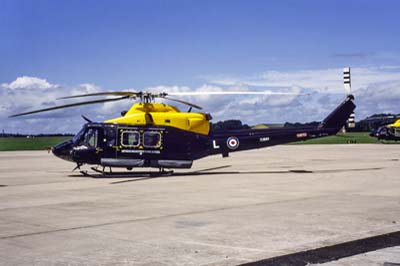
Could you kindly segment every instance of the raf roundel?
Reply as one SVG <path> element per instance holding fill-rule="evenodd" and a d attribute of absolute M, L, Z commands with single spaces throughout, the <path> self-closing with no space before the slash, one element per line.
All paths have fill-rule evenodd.
<path fill-rule="evenodd" d="M 236 149 L 237 149 L 239 145 L 239 141 L 238 138 L 234 137 L 229 137 L 227 140 L 227 144 L 228 148 L 233 149 L 231 150 Z"/>

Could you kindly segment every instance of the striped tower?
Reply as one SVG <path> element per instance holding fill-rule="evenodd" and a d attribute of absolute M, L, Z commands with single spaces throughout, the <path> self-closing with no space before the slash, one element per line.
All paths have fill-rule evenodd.
<path fill-rule="evenodd" d="M 351 94 L 351 76 L 350 67 L 348 67 L 343 69 L 343 78 L 344 86 L 348 93 L 349 94 Z M 354 111 L 350 116 L 347 122 L 347 128 L 355 128 L 355 116 Z"/>

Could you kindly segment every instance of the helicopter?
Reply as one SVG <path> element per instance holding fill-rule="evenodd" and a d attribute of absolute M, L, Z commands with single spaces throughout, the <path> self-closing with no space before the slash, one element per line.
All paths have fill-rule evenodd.
<path fill-rule="evenodd" d="M 245 95 L 274 94 L 274 92 L 239 91 L 221 92 L 185 92 L 165 93 L 118 91 L 112 91 L 68 96 L 59 99 L 65 99 L 100 96 L 118 96 L 113 98 L 99 99 L 63 105 L 16 114 L 10 117 L 14 117 L 83 105 L 131 99 L 140 101 L 131 106 L 129 110 L 121 113 L 121 117 L 107 120 L 103 122 L 94 122 L 82 115 L 86 121 L 81 130 L 71 139 L 58 144 L 52 147 L 52 153 L 59 158 L 76 163 L 75 171 L 85 164 L 100 166 L 102 170 L 95 167 L 90 168 L 104 176 L 112 175 L 112 168 L 124 168 L 130 170 L 143 167 L 158 168 L 160 175 L 173 173 L 172 169 L 191 168 L 194 161 L 212 155 L 219 154 L 226 158 L 233 152 L 262 148 L 270 146 L 334 135 L 339 132 L 355 109 L 354 97 L 351 93 L 322 121 L 316 126 L 309 126 L 289 128 L 245 129 L 213 130 L 210 123 L 211 115 L 207 113 L 197 112 L 192 112 L 192 108 L 201 110 L 201 106 L 179 99 L 173 98 L 169 96 L 200 95 Z M 154 102 L 157 98 L 170 100 L 190 106 L 188 112 L 181 112 L 176 106 Z M 345 87 L 350 78 L 350 73 L 344 72 Z M 83 175 L 88 175 L 86 171 L 81 171 Z M 104 170 L 109 168 L 109 173 Z"/>
<path fill-rule="evenodd" d="M 379 140 L 385 140 L 400 141 L 400 119 L 398 119 L 398 120 L 391 124 L 385 125 L 378 128 L 370 133 L 370 137 L 375 137 Z"/>

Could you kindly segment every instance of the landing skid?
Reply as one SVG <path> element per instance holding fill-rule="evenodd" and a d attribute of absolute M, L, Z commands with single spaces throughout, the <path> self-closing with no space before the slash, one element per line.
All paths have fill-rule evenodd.
<path fill-rule="evenodd" d="M 91 169 L 96 173 L 90 173 L 87 171 L 80 171 L 81 174 L 88 177 L 99 178 L 116 178 L 137 177 L 156 177 L 169 176 L 173 175 L 174 171 L 172 170 L 166 170 L 163 168 L 159 168 L 159 171 L 149 171 L 121 172 L 113 172 L 111 168 L 112 167 L 109 167 L 109 171 L 105 171 L 105 167 L 103 167 L 100 171 L 99 169 L 95 167 L 91 167 Z"/>

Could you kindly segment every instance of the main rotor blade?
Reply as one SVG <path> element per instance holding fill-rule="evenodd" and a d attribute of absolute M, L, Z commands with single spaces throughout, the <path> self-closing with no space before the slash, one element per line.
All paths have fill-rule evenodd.
<path fill-rule="evenodd" d="M 140 92 L 132 92 L 120 91 L 117 91 L 113 92 L 105 92 L 93 93 L 77 95 L 69 96 L 58 98 L 56 99 L 66 99 L 83 97 L 96 96 L 104 96 L 108 95 L 119 96 L 138 96 L 142 93 Z"/>
<path fill-rule="evenodd" d="M 197 109 L 202 110 L 202 107 L 199 106 L 186 101 L 185 101 L 178 99 L 168 97 L 164 96 L 159 98 L 162 98 L 173 101 L 181 103 L 192 107 Z"/>
<path fill-rule="evenodd" d="M 53 110 L 67 108 L 76 106 L 93 104 L 106 102 L 117 101 L 129 98 L 129 96 L 123 96 L 123 97 L 108 99 L 104 99 L 89 101 L 75 103 L 57 106 L 31 111 L 17 114 L 9 116 L 10 117 L 16 117 L 31 114 Z"/>
<path fill-rule="evenodd" d="M 283 92 L 263 91 L 198 91 L 196 92 L 174 92 L 168 93 L 168 95 L 181 96 L 191 96 L 210 95 L 307 95 L 305 94 L 298 93 L 292 92 Z"/>

